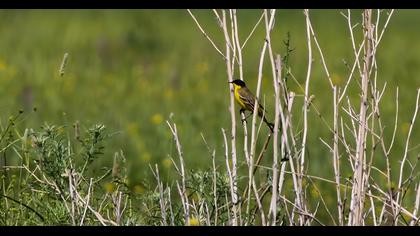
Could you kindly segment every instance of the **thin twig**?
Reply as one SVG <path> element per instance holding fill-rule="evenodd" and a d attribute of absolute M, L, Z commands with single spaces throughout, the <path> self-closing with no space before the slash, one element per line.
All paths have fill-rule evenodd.
<path fill-rule="evenodd" d="M 204 30 L 199 23 L 196 18 L 188 8 L 187 10 L 188 12 L 191 16 L 201 32 L 202 32 L 206 39 L 210 40 L 209 41 L 219 54 L 226 60 L 226 57 L 216 45 L 213 41 Z"/>

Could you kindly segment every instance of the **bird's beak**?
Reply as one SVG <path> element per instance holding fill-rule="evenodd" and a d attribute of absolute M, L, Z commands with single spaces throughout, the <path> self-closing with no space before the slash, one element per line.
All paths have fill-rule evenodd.
<path fill-rule="evenodd" d="M 228 83 L 233 83 L 233 81 L 229 81 Z"/>

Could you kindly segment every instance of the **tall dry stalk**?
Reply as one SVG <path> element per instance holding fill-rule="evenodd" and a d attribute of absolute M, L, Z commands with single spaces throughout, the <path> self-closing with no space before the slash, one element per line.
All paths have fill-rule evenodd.
<path fill-rule="evenodd" d="M 174 139 L 178 153 L 179 160 L 179 164 L 180 168 L 178 169 L 181 176 L 181 187 L 177 182 L 177 185 L 183 205 L 185 220 L 185 224 L 188 225 L 190 224 L 190 206 L 187 194 L 186 185 L 186 178 L 183 155 L 181 144 L 179 140 L 178 132 L 175 124 L 171 125 L 168 120 L 167 122 L 167 126 L 168 125 L 170 129 Z"/>
<path fill-rule="evenodd" d="M 363 12 L 364 45 L 363 70 L 361 81 L 361 96 L 360 109 L 358 118 L 359 124 L 357 139 L 356 155 L 355 162 L 355 169 L 353 181 L 352 193 L 350 207 L 350 212 L 348 224 L 351 225 L 363 225 L 363 215 L 365 196 L 365 184 L 367 176 L 366 175 L 366 154 L 365 150 L 366 148 L 367 118 L 368 103 L 369 75 L 372 60 L 373 28 L 371 22 L 372 14 L 372 10 L 368 9 Z"/>

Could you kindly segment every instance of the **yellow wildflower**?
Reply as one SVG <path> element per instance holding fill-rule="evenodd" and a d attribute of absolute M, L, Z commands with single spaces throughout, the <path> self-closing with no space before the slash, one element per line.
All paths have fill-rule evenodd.
<path fill-rule="evenodd" d="M 173 97 L 173 89 L 169 88 L 168 88 L 164 90 L 164 97 L 169 100 L 170 99 L 174 98 Z"/>
<path fill-rule="evenodd" d="M 170 158 L 164 158 L 166 159 L 162 160 L 162 165 L 167 169 L 169 169 L 172 165 L 173 164 Z"/>
<path fill-rule="evenodd" d="M 339 75 L 337 74 L 332 74 L 331 79 L 332 83 L 335 85 L 342 85 L 344 81 L 343 82 L 343 78 Z"/>
<path fill-rule="evenodd" d="M 2 71 L 6 69 L 6 63 L 4 61 L 0 59 L 0 71 Z"/>
<path fill-rule="evenodd" d="M 129 136 L 136 136 L 138 133 L 139 128 L 137 123 L 135 122 L 131 122 L 126 126 L 126 130 Z"/>
<path fill-rule="evenodd" d="M 161 114 L 156 113 L 156 114 L 153 115 L 150 120 L 151 120 L 151 121 L 154 125 L 158 125 L 162 123 L 163 122 L 163 118 Z"/>
<path fill-rule="evenodd" d="M 116 189 L 116 187 L 114 183 L 112 182 L 108 182 L 104 184 L 104 187 L 107 193 L 111 193 L 115 191 Z"/>
<path fill-rule="evenodd" d="M 141 194 L 145 192 L 145 190 L 143 186 L 138 184 L 139 185 L 135 185 L 133 191 L 137 194 Z"/>
<path fill-rule="evenodd" d="M 148 152 L 146 152 L 142 154 L 141 159 L 142 161 L 147 163 L 150 162 L 151 158 L 151 154 Z"/>
<path fill-rule="evenodd" d="M 207 72 L 208 70 L 208 63 L 206 62 L 201 62 L 203 63 L 199 63 L 196 65 L 197 71 L 201 74 L 203 74 Z"/>
<path fill-rule="evenodd" d="M 403 134 L 408 134 L 409 129 L 410 127 L 410 123 L 408 122 L 406 122 L 402 124 L 401 130 Z"/>
<path fill-rule="evenodd" d="M 189 220 L 189 226 L 199 226 L 200 224 L 199 218 L 198 220 L 196 217 L 191 217 Z"/>

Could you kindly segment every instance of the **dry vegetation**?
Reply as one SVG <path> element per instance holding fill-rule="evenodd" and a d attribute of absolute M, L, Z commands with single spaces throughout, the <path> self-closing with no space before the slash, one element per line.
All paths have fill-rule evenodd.
<path fill-rule="evenodd" d="M 102 125 L 96 125 L 82 132 L 77 122 L 73 127 L 44 126 L 40 131 L 26 129 L 23 134 L 13 128 L 19 115 L 10 118 L 1 131 L 2 155 L 12 152 L 19 157 L 19 165 L 4 166 L 1 199 L 1 209 L 10 209 L 2 212 L 2 225 L 64 224 L 75 225 L 267 225 L 419 225 L 420 186 L 417 163 L 420 156 L 417 148 L 419 141 L 411 139 L 418 113 L 420 93 L 418 88 L 406 137 L 398 137 L 399 88 L 388 88 L 378 75 L 381 68 L 376 59 L 381 41 L 394 14 L 394 10 L 363 10 L 361 22 L 354 22 L 352 11 L 342 11 L 343 25 L 347 27 L 351 43 L 348 47 L 355 55 L 352 61 L 342 63 L 349 69 L 345 84 L 339 85 L 333 80 L 328 62 L 323 53 L 324 44 L 317 39 L 317 32 L 311 21 L 311 10 L 304 10 L 307 50 L 307 69 L 304 83 L 298 83 L 288 63 L 289 47 L 282 56 L 275 51 L 273 45 L 280 42 L 272 40 L 272 32 L 276 30 L 276 10 L 263 10 L 252 30 L 244 39 L 240 38 L 236 10 L 210 10 L 224 38 L 224 45 L 218 45 L 193 11 L 187 10 L 194 23 L 226 65 L 226 75 L 213 83 L 226 83 L 235 79 L 245 80 L 243 63 L 245 55 L 259 58 L 257 81 L 255 94 L 263 103 L 272 98 L 271 116 L 275 126 L 271 134 L 254 112 L 250 119 L 241 121 L 230 86 L 229 108 L 231 125 L 228 130 L 220 126 L 220 136 L 223 140 L 224 166 L 217 166 L 216 148 L 207 143 L 204 133 L 200 135 L 207 149 L 203 148 L 202 155 L 208 155 L 208 171 L 198 170 L 184 161 L 183 141 L 173 120 L 169 119 L 166 123 L 172 135 L 177 156 L 170 159 L 178 175 L 172 182 L 164 182 L 158 165 L 149 165 L 155 181 L 147 190 L 137 189 L 139 196 L 129 189 L 124 152 L 115 152 L 113 165 L 100 176 L 91 177 L 88 171 L 94 159 L 102 155 L 106 140 L 111 136 Z M 335 175 L 330 178 L 310 168 L 308 147 L 320 144 L 307 142 L 312 130 L 310 119 L 316 119 L 331 135 L 318 138 L 330 154 L 323 157 Z M 314 102 L 315 97 L 311 89 L 312 84 L 324 79 L 330 85 L 324 89 L 331 97 L 328 105 L 333 112 L 329 114 L 322 114 Z M 385 123 L 381 114 L 381 102 L 386 89 L 395 91 L 395 118 L 393 123 Z M 246 53 L 248 39 L 253 37 L 256 27 L 264 27 L 265 33 L 258 56 Z M 262 82 L 269 79 L 275 95 L 262 100 Z M 394 152 L 394 141 L 401 138 L 405 139 L 404 152 Z M 325 74 L 324 78 L 316 78 L 311 74 L 315 66 L 321 66 Z M 348 95 L 350 86 L 358 89 L 358 99 Z M 290 84 L 300 86 L 302 93 L 292 92 Z M 59 72 L 63 76 L 67 59 L 67 53 Z M 11 181 L 7 171 L 16 171 Z M 263 75 L 264 68 L 268 68 L 271 73 Z M 320 58 L 318 65 L 314 62 L 314 56 Z M 263 165 L 262 159 L 268 160 L 269 165 Z M 325 201 L 327 196 L 335 200 Z"/>

